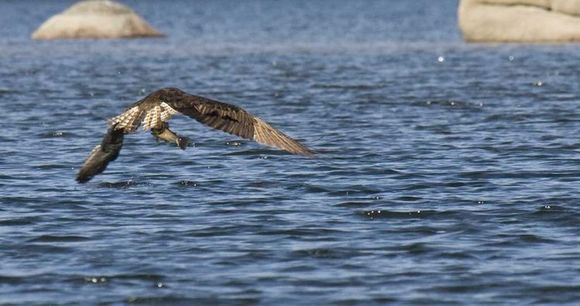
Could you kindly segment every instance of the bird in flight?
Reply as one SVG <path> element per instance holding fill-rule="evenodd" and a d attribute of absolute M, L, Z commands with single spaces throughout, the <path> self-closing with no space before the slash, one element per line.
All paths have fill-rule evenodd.
<path fill-rule="evenodd" d="M 151 93 L 147 96 L 128 107 L 123 113 L 109 120 L 109 127 L 100 144 L 95 147 L 84 162 L 80 169 L 76 178 L 79 183 L 85 183 L 104 171 L 109 163 L 117 158 L 122 147 L 125 134 L 136 132 L 141 124 L 145 130 L 150 130 L 152 135 L 157 139 L 172 143 L 185 150 L 190 142 L 188 138 L 181 136 L 170 130 L 168 122 L 172 116 L 179 113 L 192 118 L 210 127 L 247 139 L 253 140 L 259 143 L 281 149 L 293 154 L 312 156 L 314 152 L 302 144 L 286 135 L 258 117 L 237 106 L 189 94 L 177 88 L 163 88 Z"/>

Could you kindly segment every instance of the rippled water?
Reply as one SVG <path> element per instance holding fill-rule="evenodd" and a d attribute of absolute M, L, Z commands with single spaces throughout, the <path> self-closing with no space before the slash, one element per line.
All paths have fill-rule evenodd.
<path fill-rule="evenodd" d="M 577 304 L 580 300 L 580 268 L 578 192 L 580 172 L 579 46 L 465 45 L 456 29 L 455 1 L 344 1 L 206 1 L 126 1 L 168 37 L 154 40 L 34 42 L 27 38 L 39 23 L 73 2 L 59 1 L 0 1 L 0 91 L 2 132 L 0 136 L 0 304 L 95 304 L 143 303 L 148 304 L 383 304 L 387 302 L 421 304 Z M 146 132 L 128 136 L 120 158 L 87 185 L 77 185 L 73 179 L 81 162 L 104 133 L 106 120 L 149 92 L 166 85 L 244 106 L 319 152 L 317 159 L 293 156 L 205 128 L 186 118 L 175 118 L 174 129 L 193 138 L 196 146 L 185 151 L 155 142 Z"/>

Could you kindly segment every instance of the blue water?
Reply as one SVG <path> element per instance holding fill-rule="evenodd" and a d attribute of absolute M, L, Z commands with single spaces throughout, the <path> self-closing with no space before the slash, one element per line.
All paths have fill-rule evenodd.
<path fill-rule="evenodd" d="M 155 40 L 31 42 L 29 35 L 45 19 L 71 5 L 73 1 L 0 1 L 0 123 L 0 304 L 254 304 L 269 305 L 304 304 L 580 304 L 580 220 L 578 188 L 580 175 L 579 45 L 465 45 L 456 26 L 456 0 L 344 1 L 125 1 L 168 37 Z M 172 120 L 173 129 L 193 139 L 195 146 L 185 151 L 156 141 L 146 132 L 128 136 L 119 159 L 85 186 L 73 181 L 81 163 L 106 130 L 106 120 L 151 91 L 168 86 L 243 106 L 319 152 L 317 159 L 294 156 L 209 129 L 183 116 Z"/>

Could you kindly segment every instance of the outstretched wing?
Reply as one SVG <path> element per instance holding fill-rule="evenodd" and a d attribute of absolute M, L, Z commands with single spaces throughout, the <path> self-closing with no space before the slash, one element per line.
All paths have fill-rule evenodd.
<path fill-rule="evenodd" d="M 200 122 L 208 126 L 246 139 L 250 139 L 262 144 L 278 148 L 294 154 L 298 154 L 310 156 L 315 153 L 305 146 L 285 134 L 258 117 L 237 106 L 197 96 L 187 94 L 183 95 L 176 99 L 168 99 L 167 104 L 176 111 L 195 119 Z"/>
<path fill-rule="evenodd" d="M 79 183 L 84 183 L 89 181 L 94 176 L 103 172 L 109 163 L 117 158 L 123 145 L 124 134 L 124 130 L 118 130 L 111 126 L 103 138 L 102 142 L 94 148 L 83 164 L 76 178 Z"/>

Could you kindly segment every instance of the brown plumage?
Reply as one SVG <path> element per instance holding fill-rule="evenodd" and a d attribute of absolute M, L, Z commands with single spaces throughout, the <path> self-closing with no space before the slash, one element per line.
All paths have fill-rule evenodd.
<path fill-rule="evenodd" d="M 189 94 L 177 88 L 165 88 L 156 91 L 130 106 L 126 111 L 110 120 L 110 128 L 100 144 L 91 153 L 82 166 L 77 176 L 77 181 L 81 183 L 87 182 L 94 176 L 104 171 L 108 163 L 116 159 L 122 146 L 124 134 L 135 132 L 142 123 L 144 130 L 151 130 L 152 135 L 157 139 L 176 144 L 182 149 L 186 148 L 189 142 L 187 138 L 178 135 L 169 129 L 168 122 L 172 116 L 178 113 L 188 116 L 210 127 L 247 139 L 253 140 L 259 143 L 281 149 L 291 153 L 309 156 L 314 155 L 314 152 L 302 144 L 286 135 L 258 117 L 237 106 Z"/>
<path fill-rule="evenodd" d="M 123 131 L 115 129 L 111 127 L 104 136 L 102 142 L 93 149 L 82 166 L 77 176 L 77 181 L 80 183 L 88 182 L 93 176 L 103 172 L 107 166 L 109 162 L 114 161 L 118 156 L 122 147 L 124 135 Z"/>

